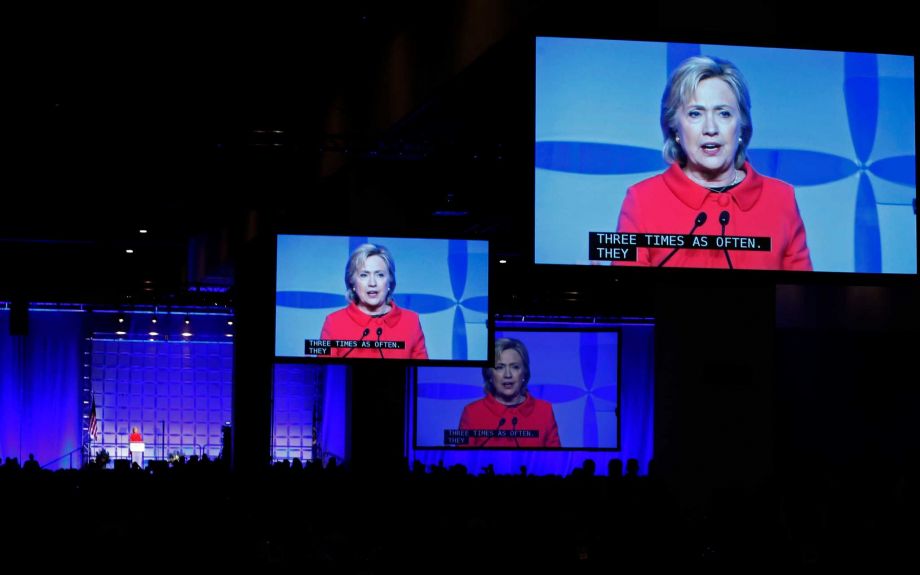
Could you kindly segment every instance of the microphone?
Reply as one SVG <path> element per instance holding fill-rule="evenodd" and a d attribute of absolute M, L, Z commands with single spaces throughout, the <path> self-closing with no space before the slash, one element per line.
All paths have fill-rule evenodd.
<path fill-rule="evenodd" d="M 506 420 L 503 416 L 499 421 L 497 426 L 495 430 L 494 429 L 495 432 L 499 431 L 501 427 L 505 424 Z M 487 438 L 485 442 L 483 442 L 482 447 L 486 447 L 487 442 L 493 438 L 491 436 Z"/>
<path fill-rule="evenodd" d="M 518 418 L 515 415 L 512 419 L 512 431 L 515 432 L 516 430 L 516 426 L 518 422 Z M 513 434 L 514 439 L 516 447 L 520 448 L 516 434 Z"/>
<path fill-rule="evenodd" d="M 730 213 L 726 210 L 724 210 L 720 213 L 719 220 L 722 230 L 721 234 L 724 241 L 726 229 L 726 225 L 730 222 Z M 725 254 L 729 269 L 734 269 L 726 246 L 723 250 Z"/>
<path fill-rule="evenodd" d="M 365 328 L 359 340 L 358 339 L 359 342 L 363 341 L 366 336 L 370 333 L 370 329 L 369 328 Z M 348 350 L 342 357 L 346 357 L 355 349 L 357 349 L 357 347 L 353 347 Z"/>
<path fill-rule="evenodd" d="M 376 329 L 377 340 L 378 346 L 378 350 L 382 359 L 385 359 L 384 355 L 382 351 L 382 348 L 379 347 L 380 338 L 383 330 L 381 326 Z"/>
<path fill-rule="evenodd" d="M 688 234 L 688 235 L 692 235 L 695 230 L 706 222 L 707 218 L 707 214 L 704 212 L 700 212 L 696 217 L 693 226 Z M 659 263 L 657 267 L 663 267 L 664 265 L 682 246 L 677 246 Z"/>

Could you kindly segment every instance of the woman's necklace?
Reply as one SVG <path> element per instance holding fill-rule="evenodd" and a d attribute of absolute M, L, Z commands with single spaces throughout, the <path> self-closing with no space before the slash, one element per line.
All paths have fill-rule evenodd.
<path fill-rule="evenodd" d="M 740 170 L 735 169 L 734 174 L 732 180 L 729 184 L 721 186 L 711 187 L 707 186 L 712 192 L 719 193 L 726 191 L 739 183 L 743 178 L 741 175 L 745 173 Z"/>

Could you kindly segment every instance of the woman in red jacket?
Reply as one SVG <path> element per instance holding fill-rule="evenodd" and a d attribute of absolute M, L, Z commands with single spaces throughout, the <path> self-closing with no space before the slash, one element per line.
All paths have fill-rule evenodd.
<path fill-rule="evenodd" d="M 330 357 L 400 359 L 428 359 L 424 336 L 418 314 L 407 309 L 399 308 L 392 299 L 396 284 L 396 272 L 395 261 L 387 248 L 381 245 L 368 243 L 360 246 L 350 255 L 345 272 L 346 296 L 349 302 L 349 306 L 328 315 L 322 328 L 321 339 L 356 342 L 356 347 L 331 347 Z"/>
<path fill-rule="evenodd" d="M 672 165 L 664 173 L 640 182 L 629 189 L 622 205 L 617 228 L 618 232 L 640 234 L 687 234 L 717 236 L 770 237 L 771 245 L 768 251 L 745 251 L 734 249 L 694 249 L 690 246 L 639 247 L 636 262 L 615 262 L 622 265 L 710 268 L 734 268 L 812 271 L 812 266 L 803 222 L 799 213 L 792 186 L 784 182 L 758 174 L 745 157 L 753 131 L 748 88 L 740 71 L 730 62 L 704 56 L 695 56 L 684 61 L 673 73 L 663 95 L 660 122 L 664 140 L 663 157 Z"/>
<path fill-rule="evenodd" d="M 522 341 L 510 338 L 500 338 L 495 341 L 495 367 L 483 369 L 486 397 L 465 406 L 460 421 L 459 428 L 473 432 L 467 447 L 506 448 L 561 447 L 558 430 L 552 406 L 549 402 L 535 398 L 526 390 L 530 377 L 530 366 L 528 350 Z"/>

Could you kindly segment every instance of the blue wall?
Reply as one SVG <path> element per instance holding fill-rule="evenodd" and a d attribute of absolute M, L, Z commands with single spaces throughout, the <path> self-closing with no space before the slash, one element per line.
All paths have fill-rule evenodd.
<path fill-rule="evenodd" d="M 233 343 L 227 342 L 200 342 L 94 339 L 92 343 L 91 366 L 91 380 L 96 402 L 99 427 L 98 440 L 92 442 L 92 453 L 104 447 L 113 458 L 128 458 L 128 439 L 132 426 L 137 426 L 145 439 L 145 458 L 161 459 L 177 451 L 187 456 L 206 454 L 215 459 L 221 452 L 221 427 L 231 421 Z"/>

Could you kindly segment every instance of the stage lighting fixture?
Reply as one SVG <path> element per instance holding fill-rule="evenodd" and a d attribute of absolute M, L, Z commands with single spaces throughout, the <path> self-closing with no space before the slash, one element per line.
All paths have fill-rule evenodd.
<path fill-rule="evenodd" d="M 129 324 L 128 316 L 123 313 L 119 313 L 116 317 L 116 329 L 115 331 L 116 335 L 122 336 L 126 335 L 128 330 Z"/>

